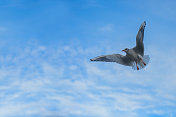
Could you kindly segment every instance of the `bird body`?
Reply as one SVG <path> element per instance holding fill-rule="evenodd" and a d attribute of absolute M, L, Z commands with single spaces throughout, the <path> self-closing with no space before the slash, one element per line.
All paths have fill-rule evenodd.
<path fill-rule="evenodd" d="M 136 53 L 133 49 L 129 49 L 126 53 L 126 55 L 130 57 L 133 61 L 138 61 L 138 55 L 140 55 Z"/>
<path fill-rule="evenodd" d="M 123 51 L 127 54 L 124 56 L 119 54 L 105 55 L 96 57 L 92 59 L 89 60 L 94 61 L 110 62 L 114 62 L 127 66 L 132 66 L 133 69 L 138 70 L 143 68 L 148 64 L 149 60 L 150 59 L 148 55 L 144 55 L 144 46 L 143 42 L 144 36 L 144 31 L 146 24 L 145 20 L 141 25 L 137 34 L 136 39 L 136 45 L 135 47 L 130 49 L 126 48 Z"/>

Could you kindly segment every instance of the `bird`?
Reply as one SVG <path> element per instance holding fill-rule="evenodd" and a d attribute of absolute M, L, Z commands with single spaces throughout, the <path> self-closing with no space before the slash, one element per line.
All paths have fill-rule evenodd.
<path fill-rule="evenodd" d="M 94 61 L 109 62 L 115 62 L 126 66 L 130 66 L 133 68 L 131 69 L 137 70 L 144 69 L 142 68 L 146 67 L 149 62 L 150 58 L 149 55 L 144 55 L 144 42 L 143 44 L 144 38 L 144 30 L 146 26 L 146 21 L 144 21 L 140 26 L 138 32 L 136 36 L 136 46 L 132 48 L 126 48 L 122 50 L 122 51 L 126 53 L 126 55 L 117 54 L 105 55 L 100 56 L 90 59 L 90 61 Z"/>

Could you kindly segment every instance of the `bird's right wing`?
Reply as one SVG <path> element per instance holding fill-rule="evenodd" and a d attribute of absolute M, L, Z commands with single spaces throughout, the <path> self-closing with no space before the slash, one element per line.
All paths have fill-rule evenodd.
<path fill-rule="evenodd" d="M 144 31 L 146 24 L 145 20 L 141 25 L 138 32 L 136 36 L 136 47 L 135 45 L 134 50 L 138 53 L 143 56 L 144 54 L 144 46 L 143 41 L 144 35 Z"/>
<path fill-rule="evenodd" d="M 130 57 L 121 55 L 119 54 L 113 54 L 111 55 L 105 55 L 96 57 L 92 59 L 89 60 L 93 61 L 97 61 L 108 62 L 114 62 L 124 65 L 128 66 L 132 66 L 132 62 L 133 62 Z"/>

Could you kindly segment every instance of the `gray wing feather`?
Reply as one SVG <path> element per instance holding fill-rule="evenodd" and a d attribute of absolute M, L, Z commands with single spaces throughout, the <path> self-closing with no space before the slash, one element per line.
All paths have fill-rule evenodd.
<path fill-rule="evenodd" d="M 93 61 L 97 61 L 108 62 L 115 62 L 123 65 L 130 66 L 131 66 L 133 61 L 129 58 L 131 57 L 121 55 L 119 54 L 113 54 L 111 55 L 105 55 L 96 57 L 92 59 L 89 60 Z"/>
<path fill-rule="evenodd" d="M 134 48 L 135 51 L 143 56 L 144 54 L 144 46 L 143 42 L 144 36 L 144 31 L 146 24 L 145 20 L 141 25 L 137 34 L 136 39 L 136 46 Z"/>

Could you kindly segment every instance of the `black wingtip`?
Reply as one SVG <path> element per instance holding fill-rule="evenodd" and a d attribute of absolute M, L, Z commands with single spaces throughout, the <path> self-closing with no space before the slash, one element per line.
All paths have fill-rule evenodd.
<path fill-rule="evenodd" d="M 144 21 L 144 25 L 146 26 L 146 21 Z"/>

